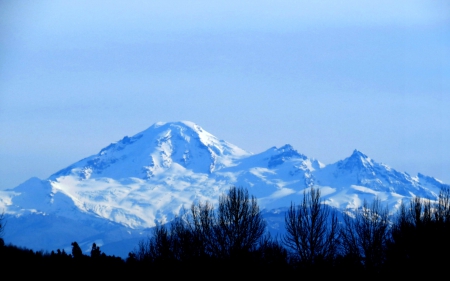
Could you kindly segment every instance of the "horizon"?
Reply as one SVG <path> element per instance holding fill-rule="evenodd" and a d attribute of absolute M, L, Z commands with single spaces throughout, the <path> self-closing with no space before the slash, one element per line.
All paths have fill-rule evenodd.
<path fill-rule="evenodd" d="M 253 153 L 259 153 L 274 146 L 291 145 L 299 152 L 327 164 L 346 158 L 355 149 L 399 171 L 415 175 L 419 173 L 450 183 L 450 51 L 450 5 L 447 1 L 404 0 L 396 2 L 344 1 L 338 4 L 333 1 L 316 2 L 283 0 L 274 4 L 269 1 L 221 1 L 214 3 L 198 1 L 187 4 L 182 1 L 169 1 L 161 3 L 107 1 L 89 1 L 49 3 L 44 1 L 24 2 L 0 2 L 0 39 L 2 43 L 0 55 L 0 162 L 1 190 L 14 187 L 34 176 L 44 179 L 61 169 L 98 152 L 110 143 L 135 134 L 158 122 L 166 120 L 190 120 L 215 136 Z"/>

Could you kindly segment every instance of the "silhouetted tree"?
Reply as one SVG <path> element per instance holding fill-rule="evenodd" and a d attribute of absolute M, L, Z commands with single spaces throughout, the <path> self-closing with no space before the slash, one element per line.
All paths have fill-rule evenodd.
<path fill-rule="evenodd" d="M 392 227 L 392 241 L 389 245 L 388 257 L 391 269 L 403 270 L 408 268 L 425 269 L 438 269 L 445 270 L 446 266 L 450 260 L 447 256 L 442 254 L 450 251 L 450 242 L 447 237 L 450 237 L 450 189 L 447 187 L 443 187 L 436 202 L 430 200 L 417 197 L 413 198 L 408 206 L 402 203 Z"/>
<path fill-rule="evenodd" d="M 268 235 L 263 236 L 259 242 L 258 247 L 256 251 L 257 258 L 261 266 L 265 267 L 269 267 L 277 271 L 286 269 L 288 264 L 288 252 L 277 239 L 272 238 L 270 234 L 266 234 Z"/>
<path fill-rule="evenodd" d="M 214 229 L 215 247 L 218 255 L 222 257 L 231 257 L 248 252 L 254 248 L 264 232 L 266 224 L 262 217 L 257 203 L 257 199 L 253 196 L 250 197 L 247 190 L 241 187 L 231 187 L 226 194 L 221 195 L 219 199 L 219 204 L 217 214 L 214 219 Z"/>
<path fill-rule="evenodd" d="M 436 208 L 436 213 L 435 218 L 438 224 L 443 225 L 450 226 L 450 187 L 446 186 L 448 187 L 442 187 L 440 191 Z"/>
<path fill-rule="evenodd" d="M 339 235 L 339 226 L 336 212 L 327 205 L 323 204 L 320 198 L 320 189 L 311 188 L 308 192 L 303 191 L 303 200 L 301 204 L 296 207 L 293 202 L 285 216 L 286 230 L 286 234 L 284 237 L 284 243 L 295 252 L 302 262 L 308 264 L 315 264 L 322 261 L 331 260 L 336 256 L 338 247 L 340 242 Z"/>
<path fill-rule="evenodd" d="M 137 262 L 136 253 L 134 252 L 129 252 L 126 261 L 127 264 L 133 264 L 133 265 Z"/>
<path fill-rule="evenodd" d="M 134 255 L 138 261 L 146 260 L 151 262 L 164 261 L 187 261 L 202 258 L 233 258 L 238 257 L 253 250 L 264 232 L 265 228 L 265 223 L 260 213 L 255 197 L 250 197 L 247 190 L 231 186 L 227 194 L 220 195 L 218 211 L 214 211 L 209 203 L 192 204 L 190 213 L 185 213 L 182 217 L 178 217 L 170 223 L 170 228 L 160 225 L 156 226 L 152 236 L 147 240 L 140 241 Z"/>
<path fill-rule="evenodd" d="M 99 258 L 101 255 L 100 247 L 97 246 L 96 243 L 93 243 L 91 250 L 91 258 Z"/>
<path fill-rule="evenodd" d="M 422 246 L 428 241 L 420 241 L 420 238 L 418 226 L 420 224 L 422 209 L 424 205 L 420 198 L 416 197 L 410 203 L 408 207 L 402 202 L 399 208 L 391 230 L 392 240 L 388 247 L 388 261 L 393 270 L 394 269 L 404 270 L 417 262 L 416 260 L 418 256 L 422 255 Z"/>
<path fill-rule="evenodd" d="M 182 217 L 178 217 L 173 220 L 170 225 L 170 233 L 171 237 L 172 249 L 175 259 L 181 261 L 192 261 L 201 258 L 207 257 L 211 256 L 207 253 L 206 244 L 206 238 L 202 234 L 201 229 L 197 229 L 193 226 L 189 226 L 189 221 L 185 215 Z"/>
<path fill-rule="evenodd" d="M 202 203 L 198 202 L 191 205 L 190 213 L 185 216 L 186 221 L 190 231 L 193 235 L 193 240 L 192 242 L 197 250 L 197 255 L 200 257 L 209 257 L 214 256 L 216 252 L 214 230 L 216 224 L 215 219 L 215 214 L 212 205 L 208 202 Z"/>
<path fill-rule="evenodd" d="M 160 261 L 160 262 L 172 260 L 174 255 L 173 250 L 170 232 L 167 229 L 164 225 L 157 225 L 154 229 L 153 237 L 150 239 L 148 244 L 149 248 L 149 257 L 154 261 Z"/>
<path fill-rule="evenodd" d="M 381 206 L 381 201 L 377 198 L 369 205 L 365 199 L 362 206 L 353 213 L 354 217 L 353 219 L 350 213 L 344 214 L 344 225 L 341 231 L 343 249 L 347 257 L 355 258 L 363 264 L 366 269 L 373 270 L 378 270 L 384 262 L 386 247 L 389 240 L 389 215 L 387 207 Z"/>
<path fill-rule="evenodd" d="M 72 247 L 72 256 L 75 258 L 79 258 L 83 256 L 82 251 L 77 242 L 73 242 L 71 243 Z"/>

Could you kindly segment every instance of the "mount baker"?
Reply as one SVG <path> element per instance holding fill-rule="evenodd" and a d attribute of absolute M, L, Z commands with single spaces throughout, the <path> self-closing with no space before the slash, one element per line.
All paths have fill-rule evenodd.
<path fill-rule="evenodd" d="M 0 209 L 4 210 L 7 223 L 5 231 L 5 241 L 37 250 L 55 250 L 59 248 L 70 249 L 70 242 L 77 241 L 87 251 L 94 241 L 106 253 L 124 256 L 136 246 L 139 239 L 145 238 L 150 228 L 159 223 L 169 222 L 184 208 L 188 209 L 193 202 L 200 200 L 216 204 L 220 195 L 232 185 L 244 187 L 257 198 L 271 231 L 282 231 L 284 220 L 283 211 L 293 202 L 300 202 L 304 190 L 311 187 L 320 188 L 324 202 L 339 209 L 358 208 L 364 200 L 372 201 L 377 196 L 393 211 L 405 200 L 418 196 L 435 200 L 441 188 L 448 185 L 434 178 L 420 174 L 412 176 L 376 162 L 356 149 L 348 158 L 332 164 L 325 165 L 296 151 L 292 146 L 273 147 L 259 154 L 253 154 L 214 136 L 192 122 L 184 122 L 156 123 L 146 130 L 111 144 L 96 154 L 79 161 L 43 180 L 32 178 L 12 189 L 0 191 Z"/>

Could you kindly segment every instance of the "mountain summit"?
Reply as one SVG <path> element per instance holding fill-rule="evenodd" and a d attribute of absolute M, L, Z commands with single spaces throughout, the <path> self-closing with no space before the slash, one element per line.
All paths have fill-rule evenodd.
<path fill-rule="evenodd" d="M 126 255 L 146 233 L 145 229 L 171 220 L 195 201 L 208 201 L 215 205 L 220 195 L 233 185 L 247 188 L 251 194 L 258 198 L 260 206 L 266 214 L 277 213 L 289 206 L 293 202 L 300 202 L 304 190 L 313 187 L 320 188 L 325 203 L 340 209 L 359 207 L 364 199 L 370 201 L 377 197 L 386 203 L 392 211 L 396 209 L 402 200 L 408 200 L 416 196 L 435 199 L 441 187 L 446 185 L 436 179 L 419 174 L 415 177 L 395 170 L 384 164 L 378 163 L 356 149 L 349 157 L 327 166 L 317 160 L 302 154 L 288 144 L 279 148 L 273 147 L 261 153 L 253 154 L 214 136 L 192 122 L 182 122 L 157 123 L 132 137 L 126 137 L 102 149 L 99 153 L 81 160 L 57 172 L 45 180 L 33 178 L 13 189 L 0 192 L 0 206 L 8 215 L 8 230 L 5 236 L 7 241 L 32 248 L 54 250 L 58 248 L 70 247 L 70 243 L 76 240 L 90 248 L 93 241 L 105 250 L 109 249 L 114 253 Z M 275 223 L 268 226 L 272 229 L 278 229 Z"/>
<path fill-rule="evenodd" d="M 238 159 L 251 154 L 225 141 L 218 139 L 194 123 L 183 120 L 183 122 L 157 123 L 146 130 L 131 137 L 126 136 L 121 140 L 106 147 L 97 154 L 84 159 L 56 173 L 49 178 L 54 179 L 72 174 L 84 179 L 105 177 L 118 179 L 132 177 L 147 179 L 171 169 L 182 168 L 191 170 L 197 173 L 211 173 L 224 167 L 233 166 Z"/>

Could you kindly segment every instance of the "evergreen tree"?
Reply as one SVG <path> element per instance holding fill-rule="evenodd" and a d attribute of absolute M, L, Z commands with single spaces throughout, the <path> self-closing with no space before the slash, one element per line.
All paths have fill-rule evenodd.
<path fill-rule="evenodd" d="M 83 256 L 82 251 L 77 242 L 73 242 L 71 243 L 72 247 L 72 256 L 75 258 L 81 258 Z"/>
<path fill-rule="evenodd" d="M 99 258 L 101 255 L 100 247 L 97 246 L 96 243 L 93 243 L 91 250 L 91 258 Z"/>

